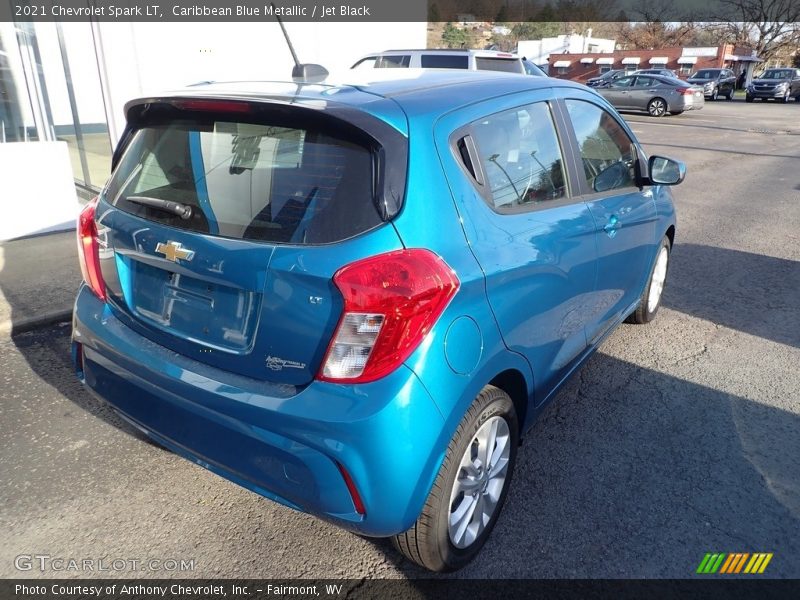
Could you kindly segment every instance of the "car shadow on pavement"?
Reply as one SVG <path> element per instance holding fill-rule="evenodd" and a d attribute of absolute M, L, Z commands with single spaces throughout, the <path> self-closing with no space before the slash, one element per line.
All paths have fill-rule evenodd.
<path fill-rule="evenodd" d="M 83 410 L 119 429 L 157 447 L 161 447 L 142 432 L 121 418 L 109 405 L 89 394 L 77 377 L 70 353 L 71 335 L 71 323 L 63 322 L 52 327 L 26 332 L 12 337 L 13 343 L 31 368 L 44 382 L 52 386 L 64 397 Z"/>
<path fill-rule="evenodd" d="M 664 293 L 664 306 L 701 319 L 755 336 L 794 347 L 800 347 L 800 304 L 797 299 L 800 288 L 800 262 L 736 250 L 693 244 L 677 243 L 673 251 L 670 269 L 670 279 Z"/>
<path fill-rule="evenodd" d="M 546 408 L 521 446 L 510 493 L 500 519 L 486 546 L 471 565 L 459 572 L 442 576 L 449 578 L 681 578 L 693 576 L 705 552 L 774 552 L 769 576 L 797 577 L 800 566 L 800 466 L 800 416 L 598 353 L 590 359 L 579 376 L 574 377 L 555 401 Z M 385 539 L 372 541 L 408 578 L 423 578 L 431 575 L 402 557 Z"/>

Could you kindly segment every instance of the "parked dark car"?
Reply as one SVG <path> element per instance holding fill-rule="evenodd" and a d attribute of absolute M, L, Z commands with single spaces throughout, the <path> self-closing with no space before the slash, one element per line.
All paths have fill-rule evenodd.
<path fill-rule="evenodd" d="M 652 68 L 648 69 L 641 69 L 633 72 L 632 74 L 637 75 L 642 74 L 659 75 L 669 77 L 677 78 L 677 74 L 673 70 L 664 68 Z"/>
<path fill-rule="evenodd" d="M 785 103 L 793 97 L 800 102 L 800 69 L 784 67 L 768 69 L 756 79 L 751 82 L 746 91 L 746 101 L 751 102 L 757 98 L 764 100 L 771 99 L 780 100 Z"/>
<path fill-rule="evenodd" d="M 719 96 L 725 96 L 728 100 L 732 100 L 735 92 L 736 84 L 736 76 L 730 69 L 720 68 L 712 69 L 701 69 L 697 71 L 688 78 L 686 82 L 702 87 L 705 97 L 713 100 L 717 100 Z"/>
<path fill-rule="evenodd" d="M 690 85 L 678 79 L 654 75 L 629 75 L 618 79 L 606 87 L 597 88 L 597 91 L 619 110 L 626 110 L 645 111 L 652 116 L 660 117 L 668 113 L 676 115 L 688 110 L 698 110 L 704 107 L 704 98 L 702 88 Z"/>
<path fill-rule="evenodd" d="M 597 77 L 594 77 L 587 80 L 586 85 L 590 87 L 605 87 L 617 79 L 625 75 L 626 71 L 622 68 L 617 70 L 610 70 Z"/>
<path fill-rule="evenodd" d="M 382 71 L 348 74 L 343 81 L 315 83 L 238 82 L 209 84 L 130 101 L 110 180 L 78 218 L 78 244 L 84 280 L 75 303 L 72 352 L 77 378 L 131 423 L 174 452 L 265 497 L 367 536 L 391 537 L 407 559 L 437 572 L 461 568 L 477 554 L 494 527 L 510 486 L 520 439 L 563 385 L 622 321 L 644 324 L 656 318 L 666 280 L 676 223 L 670 188 L 684 179 L 684 164 L 644 152 L 629 126 L 601 96 L 582 85 L 553 78 L 463 70 Z M 544 482 L 537 493 L 560 493 Z"/>

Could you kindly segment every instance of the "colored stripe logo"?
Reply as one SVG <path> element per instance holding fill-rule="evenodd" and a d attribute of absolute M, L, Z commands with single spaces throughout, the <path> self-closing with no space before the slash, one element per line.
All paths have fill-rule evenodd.
<path fill-rule="evenodd" d="M 773 553 L 706 553 L 696 571 L 697 574 L 762 574 L 773 557 Z"/>

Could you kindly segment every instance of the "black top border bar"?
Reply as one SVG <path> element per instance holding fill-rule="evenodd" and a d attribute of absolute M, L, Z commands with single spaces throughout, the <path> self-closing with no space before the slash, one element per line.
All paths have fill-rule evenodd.
<path fill-rule="evenodd" d="M 631 0 L 469 0 L 405 0 L 401 3 L 382 0 L 280 0 L 273 3 L 269 0 L 0 0 L 0 21 L 34 22 L 39 21 L 158 22 L 246 22 L 273 21 L 277 16 L 285 21 L 316 22 L 458 22 L 474 23 L 497 22 L 626 22 L 651 21 L 674 22 L 734 22 L 746 20 L 743 16 L 753 11 L 766 16 L 765 21 L 784 22 L 800 21 L 800 3 L 784 0 L 659 0 L 653 1 Z"/>

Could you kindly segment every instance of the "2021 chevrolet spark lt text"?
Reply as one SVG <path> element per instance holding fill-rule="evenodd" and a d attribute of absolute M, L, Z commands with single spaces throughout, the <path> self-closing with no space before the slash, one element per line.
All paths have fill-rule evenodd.
<path fill-rule="evenodd" d="M 658 311 L 676 229 L 670 186 L 684 179 L 683 164 L 661 157 L 646 157 L 627 125 L 602 97 L 585 87 L 561 80 L 486 73 L 412 71 L 395 80 L 370 72 L 371 82 L 334 84 L 254 83 L 212 84 L 130 102 L 126 107 L 128 125 L 115 153 L 111 181 L 80 216 L 78 234 L 84 278 L 74 309 L 73 352 L 77 371 L 87 388 L 162 445 L 263 496 L 369 536 L 392 536 L 402 554 L 436 572 L 460 568 L 477 554 L 496 522 L 511 480 L 519 439 L 563 382 L 622 320 L 646 324 Z"/>

